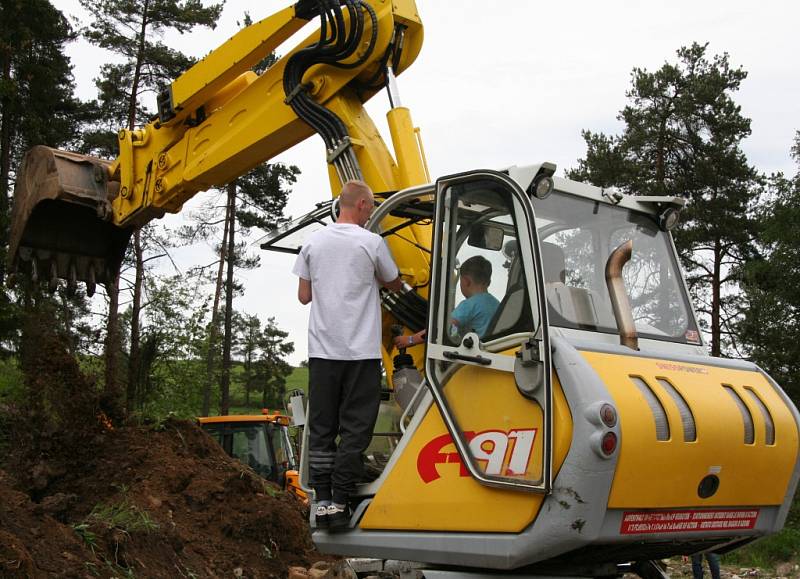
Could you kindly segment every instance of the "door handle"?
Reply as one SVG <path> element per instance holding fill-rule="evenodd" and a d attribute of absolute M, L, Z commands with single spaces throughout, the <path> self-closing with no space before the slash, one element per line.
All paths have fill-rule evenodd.
<path fill-rule="evenodd" d="M 452 360 L 459 360 L 471 362 L 486 366 L 492 365 L 492 360 L 488 358 L 478 355 L 473 356 L 461 354 L 456 351 L 449 351 L 447 350 L 442 352 L 442 355 L 446 358 Z"/>

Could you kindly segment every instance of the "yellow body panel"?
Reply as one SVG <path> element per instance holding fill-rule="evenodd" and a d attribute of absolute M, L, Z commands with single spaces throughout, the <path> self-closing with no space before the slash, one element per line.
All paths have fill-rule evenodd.
<path fill-rule="evenodd" d="M 609 508 L 656 508 L 694 505 L 711 506 L 777 505 L 783 502 L 798 454 L 798 430 L 790 410 L 766 378 L 758 372 L 630 356 L 583 352 L 584 357 L 604 381 L 612 395 L 620 417 L 621 439 L 620 454 L 609 500 Z M 664 408 L 670 428 L 670 438 L 663 441 L 657 440 L 654 416 L 643 395 L 630 378 L 637 377 L 647 383 Z M 682 396 L 691 410 L 696 426 L 696 441 L 685 441 L 681 419 L 677 406 L 658 379 L 669 381 Z M 732 387 L 747 406 L 754 425 L 754 444 L 745 444 L 743 416 L 724 384 Z M 716 493 L 706 500 L 698 497 L 698 485 L 707 474 L 717 474 L 721 483 Z M 775 426 L 775 443 L 766 444 L 766 427 L 762 413 L 747 390 L 758 396 L 769 411 Z"/>
<path fill-rule="evenodd" d="M 360 527 L 364 529 L 495 532 L 520 532 L 536 518 L 544 498 L 543 494 L 502 490 L 481 485 L 469 476 L 458 460 L 454 445 L 442 440 L 449 435 L 437 407 L 432 405 L 361 520 Z M 529 464 L 529 471 L 540 477 L 542 464 L 542 412 L 537 404 L 521 396 L 514 382 L 513 374 L 465 365 L 447 384 L 448 397 L 464 431 L 478 432 L 489 431 L 509 432 L 515 429 L 538 429 Z M 572 419 L 560 385 L 554 375 L 554 472 L 558 470 L 568 452 L 572 435 Z M 503 464 L 509 464 L 510 445 Z"/>
<path fill-rule="evenodd" d="M 179 124 L 189 115 L 193 114 L 198 107 L 207 105 L 207 101 L 240 74 L 256 66 L 263 58 L 305 25 L 306 21 L 295 18 L 295 7 L 291 6 L 243 29 L 209 54 L 182 75 L 171 84 L 172 103 L 176 110 L 176 117 L 169 122 Z"/>

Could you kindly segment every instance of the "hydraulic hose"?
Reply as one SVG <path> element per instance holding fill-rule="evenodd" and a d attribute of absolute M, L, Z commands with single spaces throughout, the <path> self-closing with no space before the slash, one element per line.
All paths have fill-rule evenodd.
<path fill-rule="evenodd" d="M 339 177 L 343 181 L 362 177 L 357 159 L 349 143 L 347 127 L 336 114 L 315 102 L 301 85 L 303 76 L 310 67 L 316 64 L 327 64 L 341 68 L 354 68 L 362 65 L 369 58 L 377 41 L 377 16 L 373 8 L 360 0 L 345 0 L 341 2 L 348 11 L 349 22 L 348 26 L 341 6 L 339 0 L 318 0 L 315 11 L 307 2 L 302 5 L 302 18 L 318 13 L 321 20 L 319 41 L 298 51 L 288 59 L 284 75 L 284 89 L 288 103 L 298 117 L 308 124 L 321 136 Z M 364 35 L 364 11 L 368 14 L 372 23 L 370 39 L 365 53 L 354 63 L 342 62 L 355 53 Z"/>

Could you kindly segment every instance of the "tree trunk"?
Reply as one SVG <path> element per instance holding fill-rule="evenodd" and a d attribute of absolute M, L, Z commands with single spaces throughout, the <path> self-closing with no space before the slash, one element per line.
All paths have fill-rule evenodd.
<path fill-rule="evenodd" d="M 248 342 L 245 353 L 244 366 L 245 403 L 245 406 L 249 407 L 251 402 L 251 392 L 253 388 L 254 374 L 258 375 L 254 370 L 256 362 L 256 347 L 255 345 L 257 338 L 254 334 L 252 327 L 248 325 L 247 332 L 247 338 Z"/>
<path fill-rule="evenodd" d="M 13 121 L 11 117 L 10 97 L 6 96 L 0 103 L 1 122 L 0 127 L 0 246 L 6 247 L 8 240 L 9 206 L 9 196 L 12 132 Z M 2 65 L 2 84 L 10 84 L 11 70 L 11 56 L 4 51 Z M 0 260 L 0 285 L 5 282 L 5 260 Z"/>
<path fill-rule="evenodd" d="M 144 402 L 141 398 L 140 369 L 141 358 L 140 347 L 140 323 L 141 303 L 144 279 L 144 270 L 141 240 L 141 231 L 138 227 L 134 232 L 135 279 L 133 291 L 132 313 L 130 324 L 130 349 L 128 369 L 127 400 L 127 408 L 128 412 L 132 411 L 136 405 Z M 133 130 L 136 123 L 136 107 L 138 99 L 138 89 L 141 73 L 142 62 L 144 57 L 145 41 L 147 32 L 149 0 L 145 0 L 142 10 L 142 19 L 139 37 L 139 43 L 129 104 L 128 119 L 128 130 Z"/>
<path fill-rule="evenodd" d="M 656 149 L 656 159 L 655 163 L 656 171 L 655 180 L 659 186 L 658 194 L 663 195 L 665 190 L 665 150 L 666 128 L 667 118 L 663 116 L 660 123 Z"/>
<path fill-rule="evenodd" d="M 133 298 L 130 331 L 130 351 L 128 371 L 127 398 L 127 409 L 129 413 L 143 402 L 140 368 L 141 364 L 140 331 L 140 319 L 144 274 L 144 267 L 141 240 L 141 229 L 136 229 L 133 236 L 134 242 L 135 272 L 135 281 L 133 291 Z"/>
<path fill-rule="evenodd" d="M 148 21 L 149 0 L 145 0 L 142 9 L 142 19 L 140 31 L 138 39 L 139 43 L 131 90 L 131 96 L 129 104 L 128 119 L 128 129 L 133 130 L 136 120 L 136 107 L 138 100 L 138 86 L 141 74 L 142 61 L 144 57 L 145 44 Z"/>
<path fill-rule="evenodd" d="M 251 363 L 248 356 L 245 365 L 244 379 L 245 391 L 245 406 L 248 407 L 250 406 L 251 375 Z"/>
<path fill-rule="evenodd" d="M 228 207 L 229 217 L 228 238 L 226 256 L 227 260 L 226 299 L 226 304 L 224 328 L 223 357 L 221 383 L 220 415 L 229 415 L 230 399 L 230 379 L 232 335 L 232 314 L 235 234 L 235 216 L 236 182 L 228 184 Z"/>
<path fill-rule="evenodd" d="M 714 239 L 714 252 L 713 275 L 711 282 L 712 297 L 711 312 L 711 356 L 720 356 L 721 352 L 721 325 L 720 321 L 721 317 L 720 313 L 721 307 L 721 242 L 719 238 Z"/>
<path fill-rule="evenodd" d="M 124 417 L 123 394 L 119 382 L 120 353 L 121 345 L 119 331 L 118 306 L 119 294 L 119 273 L 114 278 L 105 284 L 106 289 L 109 299 L 109 307 L 107 323 L 107 332 L 105 344 L 105 386 L 104 395 L 108 409 L 107 413 L 118 420 Z"/>
<path fill-rule="evenodd" d="M 218 334 L 218 328 L 217 330 L 219 303 L 222 289 L 223 275 L 224 270 L 230 213 L 230 203 L 226 203 L 226 213 L 223 236 L 220 245 L 219 261 L 212 312 L 212 317 L 209 332 L 209 341 L 206 359 L 206 380 L 203 392 L 202 416 L 208 416 L 210 411 L 211 390 L 213 382 L 214 370 L 214 364 Z"/>

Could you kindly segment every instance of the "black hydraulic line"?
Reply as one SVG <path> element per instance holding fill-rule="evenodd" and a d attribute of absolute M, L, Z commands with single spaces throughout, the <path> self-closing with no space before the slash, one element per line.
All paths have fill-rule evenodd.
<path fill-rule="evenodd" d="M 315 105 L 308 95 L 302 92 L 290 102 L 290 105 L 299 117 L 306 122 L 320 134 L 328 147 L 331 147 L 337 135 L 343 128 L 343 124 L 339 127 L 323 114 L 319 114 L 321 112 Z M 287 73 L 284 78 L 284 85 L 287 95 L 291 93 L 295 86 L 299 85 L 302 77 L 302 70 L 307 69 L 307 66 L 297 67 L 287 65 Z M 314 49 L 305 49 L 301 52 L 312 52 Z"/>
<path fill-rule="evenodd" d="M 405 26 L 398 24 L 395 28 L 393 37 L 387 49 L 381 58 L 378 68 L 374 74 L 368 79 L 362 83 L 358 83 L 358 88 L 362 90 L 379 90 L 385 86 L 386 82 L 386 70 L 388 62 L 391 58 L 393 70 L 398 70 L 399 62 L 402 55 L 402 51 L 404 44 L 404 36 Z"/>
<path fill-rule="evenodd" d="M 428 302 L 418 294 L 414 292 L 399 293 L 386 290 L 381 290 L 381 299 L 384 307 L 399 321 L 414 332 L 420 331 L 426 326 L 428 306 Z"/>
<path fill-rule="evenodd" d="M 402 25 L 396 25 L 396 38 L 397 40 L 394 44 L 392 52 L 392 71 L 399 71 L 399 64 L 405 42 L 405 33 L 406 27 Z"/>
<path fill-rule="evenodd" d="M 319 133 L 328 149 L 333 149 L 346 133 L 346 128 L 337 117 L 311 100 L 302 90 L 298 90 L 304 71 L 321 59 L 320 54 L 341 52 L 343 20 L 340 8 L 324 0 L 318 3 L 321 19 L 320 38 L 318 42 L 296 53 L 287 64 L 284 80 L 285 93 L 292 96 L 289 103 L 298 116 L 306 122 Z M 330 24 L 330 35 L 327 33 Z"/>
<path fill-rule="evenodd" d="M 370 40 L 364 54 L 356 61 L 352 63 L 335 62 L 331 63 L 334 66 L 345 69 L 355 68 L 363 64 L 371 55 L 377 42 L 378 28 L 378 24 L 377 15 L 372 7 L 365 3 L 361 6 L 367 11 L 370 16 L 372 24 Z M 357 19 L 361 22 L 360 31 L 356 39 L 356 45 L 363 35 L 363 14 Z"/>
<path fill-rule="evenodd" d="M 304 73 L 312 66 L 320 63 L 342 68 L 352 68 L 362 65 L 371 55 L 377 42 L 378 24 L 376 11 L 361 0 L 318 0 L 317 9 L 321 19 L 320 37 L 317 42 L 293 54 L 287 63 L 284 76 L 284 89 L 287 96 L 286 101 L 299 117 L 315 130 L 322 138 L 330 157 L 329 162 L 334 165 L 341 179 L 361 177 L 358 161 L 349 143 L 347 128 L 338 116 L 312 99 L 301 85 Z M 372 24 L 370 37 L 365 52 L 353 63 L 342 62 L 355 53 L 362 42 L 365 29 L 364 11 L 368 14 Z M 392 51 L 386 51 L 378 70 L 384 67 Z M 345 18 L 341 5 L 348 9 L 349 25 Z M 310 14 L 311 10 L 305 5 L 303 15 Z"/>
<path fill-rule="evenodd" d="M 404 241 L 429 254 L 432 253 L 430 249 L 398 233 L 394 233 L 393 235 Z"/>

